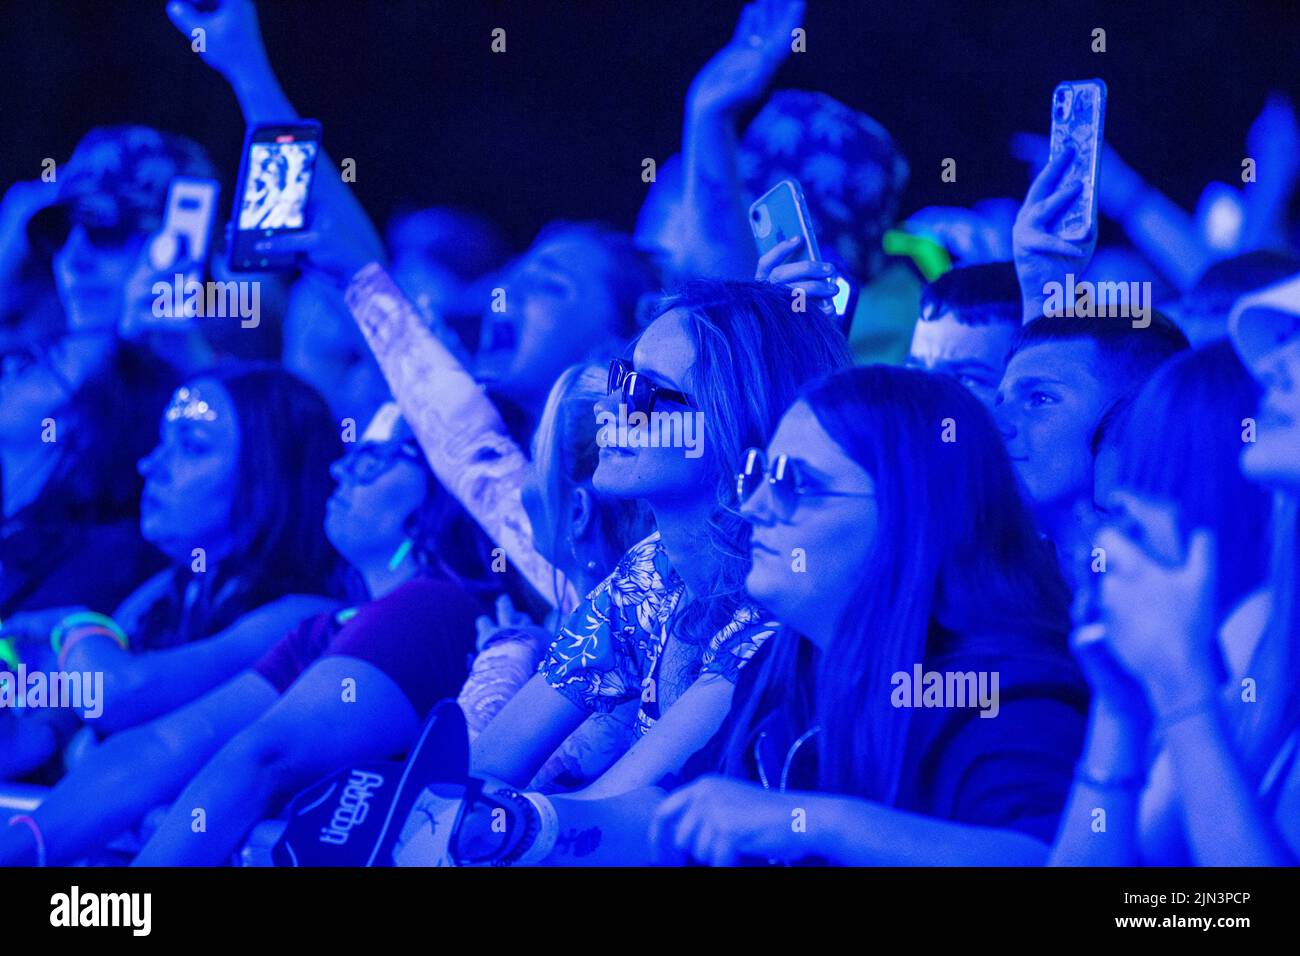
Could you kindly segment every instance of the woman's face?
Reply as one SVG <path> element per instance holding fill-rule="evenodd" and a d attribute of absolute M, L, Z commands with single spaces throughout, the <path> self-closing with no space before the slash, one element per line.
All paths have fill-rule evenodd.
<path fill-rule="evenodd" d="M 135 272 L 142 258 L 146 237 L 142 234 L 110 234 L 94 243 L 83 224 L 75 224 L 63 245 L 55 255 L 53 263 L 57 290 L 65 311 L 69 329 L 116 328 L 124 308 L 127 283 Z"/>
<path fill-rule="evenodd" d="M 350 563 L 364 571 L 372 564 L 388 562 L 408 536 L 403 524 L 422 502 L 427 489 L 425 475 L 416 460 L 420 453 L 411 440 L 400 438 L 382 442 L 362 441 L 331 466 L 331 473 L 338 485 L 327 503 L 325 531 L 332 544 Z"/>
<path fill-rule="evenodd" d="M 1267 485 L 1284 488 L 1292 493 L 1300 493 L 1300 337 L 1295 337 L 1259 362 L 1256 374 L 1266 390 L 1262 398 L 1257 420 L 1256 441 L 1245 445 L 1241 461 L 1243 472 L 1250 478 Z"/>
<path fill-rule="evenodd" d="M 175 562 L 191 562 L 193 548 L 203 548 L 208 561 L 216 560 L 227 554 L 233 540 L 232 503 L 237 489 L 240 448 L 240 431 L 233 402 L 224 387 L 213 379 L 201 378 L 177 390 L 163 418 L 159 445 L 138 464 L 145 483 L 141 504 L 141 534 Z"/>
<path fill-rule="evenodd" d="M 800 475 L 803 491 L 788 519 L 782 518 L 770 485 L 765 479 L 740 510 L 752 526 L 751 546 L 752 566 L 746 582 L 748 593 L 785 623 L 825 647 L 859 585 L 876 537 L 877 515 L 873 481 L 869 473 L 849 457 L 827 433 L 806 403 L 798 401 L 785 413 L 767 448 L 768 467 L 781 455 L 787 455 Z"/>
<path fill-rule="evenodd" d="M 707 464 L 703 435 L 697 435 L 694 449 L 683 447 L 644 447 L 653 430 L 663 434 L 651 420 L 649 427 L 627 428 L 628 443 L 607 443 L 601 448 L 592 483 L 599 493 L 621 498 L 644 498 L 654 505 L 677 505 L 713 496 L 716 479 Z M 691 394 L 688 372 L 696 361 L 695 347 L 689 332 L 689 319 L 686 311 L 674 308 L 652 322 L 637 342 L 632 363 L 636 371 L 657 386 Z M 618 390 L 594 403 L 598 421 L 618 421 L 622 392 Z M 660 397 L 652 412 L 702 418 L 693 410 Z M 707 431 L 708 422 L 701 422 L 700 428 Z"/>

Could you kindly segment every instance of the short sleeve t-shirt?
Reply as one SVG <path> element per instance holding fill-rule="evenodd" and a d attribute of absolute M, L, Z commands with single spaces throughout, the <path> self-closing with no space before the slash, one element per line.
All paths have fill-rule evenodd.
<path fill-rule="evenodd" d="M 643 736 L 658 718 L 656 695 L 647 691 L 653 687 L 657 664 L 671 633 L 674 616 L 682 602 L 686 586 L 671 565 L 657 531 L 630 549 L 620 560 L 613 573 L 597 586 L 567 619 L 538 670 L 550 684 L 580 709 L 594 713 L 609 713 L 626 702 L 640 697 L 644 702 L 636 716 L 636 736 Z M 702 673 L 715 673 L 734 681 L 740 669 L 776 626 L 764 621 L 761 611 L 752 605 L 741 605 L 729 623 L 711 638 L 702 662 Z"/>
<path fill-rule="evenodd" d="M 348 656 L 365 660 L 381 670 L 400 687 L 418 714 L 425 714 L 441 699 L 456 696 L 467 674 L 467 660 L 474 647 L 474 619 L 485 610 L 479 601 L 455 584 L 417 576 L 384 597 L 362 606 L 354 615 L 321 614 L 305 620 L 254 664 L 254 669 L 282 693 L 317 659 L 328 656 Z"/>

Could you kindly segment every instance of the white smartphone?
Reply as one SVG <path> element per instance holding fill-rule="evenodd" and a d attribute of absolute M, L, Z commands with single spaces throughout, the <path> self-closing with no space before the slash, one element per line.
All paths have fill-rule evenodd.
<path fill-rule="evenodd" d="M 162 227 L 151 242 L 149 250 L 150 263 L 157 273 L 167 270 L 182 260 L 188 263 L 202 263 L 206 261 L 218 200 L 219 186 L 214 180 L 175 177 L 170 183 Z"/>

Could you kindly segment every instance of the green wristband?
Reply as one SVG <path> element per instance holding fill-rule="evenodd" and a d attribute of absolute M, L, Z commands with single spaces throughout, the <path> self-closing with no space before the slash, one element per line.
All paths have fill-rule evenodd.
<path fill-rule="evenodd" d="M 110 631 L 124 650 L 129 650 L 129 639 L 121 627 L 111 617 L 95 612 L 83 611 L 70 614 L 61 620 L 51 631 L 51 646 L 56 656 L 61 654 L 63 641 L 68 631 L 81 625 L 98 625 Z"/>

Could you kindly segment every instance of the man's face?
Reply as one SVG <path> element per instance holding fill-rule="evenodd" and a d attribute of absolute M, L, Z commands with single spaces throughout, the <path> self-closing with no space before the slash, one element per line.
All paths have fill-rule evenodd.
<path fill-rule="evenodd" d="M 966 387 L 989 408 L 993 407 L 1007 352 L 1016 328 L 1008 323 L 992 323 L 987 325 L 973 326 L 960 323 L 953 312 L 946 312 L 934 319 L 918 321 L 915 326 L 907 366 L 952 376 Z"/>
<path fill-rule="evenodd" d="M 1293 493 L 1300 493 L 1300 338 L 1292 338 L 1289 342 L 1271 352 L 1257 363 L 1256 373 L 1265 389 L 1258 416 L 1258 434 L 1255 442 L 1245 444 L 1242 459 L 1242 469 L 1248 477 L 1265 484 L 1282 487 Z"/>
<path fill-rule="evenodd" d="M 1078 340 L 1040 343 L 1021 350 L 1009 360 L 998 390 L 994 412 L 1019 478 L 1035 507 L 1072 506 L 1080 498 L 1091 494 L 1093 464 L 1090 443 L 1098 422 L 1115 396 L 1100 374 L 1100 357 L 1092 340 Z"/>
<path fill-rule="evenodd" d="M 558 235 L 533 246 L 510 270 L 502 285 L 506 297 L 483 313 L 480 344 L 475 363 L 476 376 L 484 380 L 499 382 L 522 397 L 543 398 L 563 369 L 590 356 L 608 354 L 617 314 L 610 288 L 609 258 L 597 242 L 575 235 Z"/>

